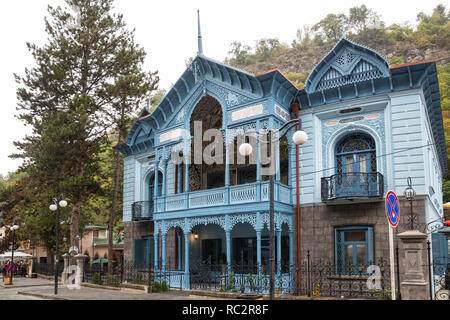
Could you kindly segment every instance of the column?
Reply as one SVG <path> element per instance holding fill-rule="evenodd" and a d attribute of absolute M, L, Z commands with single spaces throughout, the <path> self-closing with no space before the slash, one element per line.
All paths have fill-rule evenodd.
<path fill-rule="evenodd" d="M 230 186 L 230 172 L 229 168 L 230 162 L 229 156 L 230 158 L 230 147 L 228 143 L 227 142 L 227 137 L 225 137 L 225 185 L 226 187 Z M 235 152 L 237 152 L 236 149 Z"/>
<path fill-rule="evenodd" d="M 290 267 L 292 267 L 294 263 L 294 256 L 293 239 L 293 231 L 289 231 L 289 261 Z"/>
<path fill-rule="evenodd" d="M 67 268 L 68 268 L 70 263 L 69 264 L 70 255 L 66 253 L 62 256 L 64 260 L 64 267 L 62 275 L 62 283 L 65 285 L 68 277 L 68 273 Z"/>
<path fill-rule="evenodd" d="M 166 207 L 166 203 L 167 187 L 167 173 L 168 161 L 166 160 L 164 160 L 163 165 L 163 175 L 162 188 L 163 204 L 162 211 L 165 211 Z"/>
<path fill-rule="evenodd" d="M 165 160 L 163 162 L 163 173 L 162 190 L 162 196 L 166 196 L 167 192 L 167 172 L 168 162 L 169 161 Z"/>
<path fill-rule="evenodd" d="M 162 263 L 161 261 L 162 267 L 162 271 L 165 271 L 166 267 L 166 234 L 162 234 L 161 238 L 162 244 Z"/>
<path fill-rule="evenodd" d="M 258 274 L 262 273 L 261 272 L 261 240 L 261 236 L 262 232 L 260 231 L 256 231 L 257 239 L 257 258 L 258 270 Z"/>
<path fill-rule="evenodd" d="M 88 257 L 85 255 L 79 254 L 75 256 L 77 267 L 76 280 L 76 284 L 81 284 L 83 281 L 85 259 Z"/>
<path fill-rule="evenodd" d="M 158 176 L 159 170 L 159 154 L 158 149 L 156 149 L 155 154 L 154 174 L 154 193 L 153 197 L 154 207 L 154 212 L 157 212 L 157 197 L 159 196 L 158 185 L 159 180 Z"/>
<path fill-rule="evenodd" d="M 182 268 L 182 263 L 181 259 L 182 259 L 181 239 L 181 235 L 177 233 L 177 240 L 178 244 L 177 248 L 178 250 L 177 254 L 178 258 L 177 257 L 178 265 L 178 270 L 181 270 Z"/>
<path fill-rule="evenodd" d="M 257 147 L 257 174 L 256 178 L 257 182 L 261 182 L 262 178 L 261 177 L 261 152 L 260 143 L 259 139 L 256 139 Z M 260 122 L 258 119 L 256 126 L 256 130 L 259 131 L 260 131 Z"/>
<path fill-rule="evenodd" d="M 184 183 L 185 181 L 185 186 L 184 191 L 185 189 L 184 202 L 185 200 L 184 208 L 189 208 L 189 165 L 188 156 L 186 155 L 184 160 L 185 166 L 184 174 L 185 176 Z"/>
<path fill-rule="evenodd" d="M 230 170 L 229 168 L 230 162 L 229 158 L 230 154 L 230 149 L 229 145 L 225 142 L 225 187 L 227 188 L 225 192 L 225 204 L 229 204 L 230 202 L 230 188 L 229 190 L 230 182 Z M 227 140 L 226 138 L 225 141 Z"/>
<path fill-rule="evenodd" d="M 158 269 L 158 265 L 159 259 L 158 260 L 159 254 L 158 250 L 159 246 L 158 244 L 159 236 L 159 230 L 155 230 L 156 234 L 154 234 L 154 269 L 156 270 Z"/>
<path fill-rule="evenodd" d="M 184 233 L 185 247 L 185 284 L 184 286 L 186 290 L 189 290 L 190 289 L 189 270 L 189 233 L 185 231 Z"/>
<path fill-rule="evenodd" d="M 281 270 L 281 230 L 277 230 L 276 234 L 277 240 L 277 273 L 280 274 Z"/>
<path fill-rule="evenodd" d="M 178 164 L 177 177 L 176 177 L 178 182 L 177 185 L 177 192 L 178 194 L 182 192 L 182 184 L 181 186 L 182 178 L 182 174 L 181 170 L 182 166 L 181 164 Z"/>
<path fill-rule="evenodd" d="M 278 135 L 277 133 L 276 138 L 277 139 L 275 144 L 276 150 L 275 149 L 276 160 L 275 158 L 276 164 L 276 175 L 275 180 L 276 178 L 275 191 L 275 198 L 278 202 L 280 198 L 280 189 L 279 185 L 281 177 L 280 170 L 280 146 L 279 133 Z"/>
<path fill-rule="evenodd" d="M 231 268 L 231 231 L 226 231 L 226 250 L 227 258 L 228 272 L 230 272 Z"/>

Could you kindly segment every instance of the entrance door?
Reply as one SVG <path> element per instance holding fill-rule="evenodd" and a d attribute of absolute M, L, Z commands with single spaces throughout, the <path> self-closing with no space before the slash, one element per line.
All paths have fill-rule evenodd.
<path fill-rule="evenodd" d="M 220 239 L 207 239 L 202 241 L 202 260 L 205 262 L 211 263 L 212 265 L 216 265 L 220 264 L 220 259 L 222 244 L 222 240 Z"/>

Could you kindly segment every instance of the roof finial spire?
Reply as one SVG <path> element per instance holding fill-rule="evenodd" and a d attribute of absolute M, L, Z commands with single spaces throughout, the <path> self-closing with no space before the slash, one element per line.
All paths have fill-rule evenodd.
<path fill-rule="evenodd" d="M 200 19 L 200 15 L 199 10 L 197 10 L 198 16 L 198 55 L 203 55 L 202 38 L 201 34 Z"/>
<path fill-rule="evenodd" d="M 343 15 L 340 20 L 341 20 L 341 37 L 342 39 L 346 38 L 345 22 L 345 18 Z"/>

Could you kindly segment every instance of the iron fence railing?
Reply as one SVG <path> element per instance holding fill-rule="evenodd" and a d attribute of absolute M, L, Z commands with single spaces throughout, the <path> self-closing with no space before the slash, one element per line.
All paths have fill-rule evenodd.
<path fill-rule="evenodd" d="M 188 275 L 182 270 L 163 270 L 160 265 L 156 270 L 153 266 L 139 266 L 131 262 L 125 262 L 118 266 L 113 268 L 113 272 L 109 274 L 106 265 L 103 267 L 93 264 L 84 267 L 83 281 L 95 284 L 118 287 L 127 284 L 146 285 L 152 288 L 152 292 L 163 292 L 169 290 L 198 290 L 224 292 L 269 294 L 270 286 L 270 269 L 268 265 L 219 264 L 213 264 L 203 261 L 191 263 Z M 299 295 L 317 297 L 361 298 L 370 299 L 391 299 L 389 263 L 382 259 L 372 263 L 359 264 L 350 268 L 355 271 L 350 274 L 346 272 L 350 266 L 337 265 L 333 262 L 317 259 L 311 259 L 309 254 L 300 265 L 276 265 L 274 284 L 275 296 Z"/>
<path fill-rule="evenodd" d="M 369 173 L 356 172 L 352 173 L 342 173 L 327 177 L 323 177 L 321 180 L 321 193 L 322 201 L 328 201 L 336 199 L 364 197 L 382 197 L 384 193 L 384 188 L 383 175 L 380 173 Z"/>
<path fill-rule="evenodd" d="M 314 261 L 307 259 L 300 265 L 288 265 L 276 266 L 274 281 L 275 295 L 298 295 L 322 297 L 381 299 L 391 299 L 389 265 L 385 260 L 380 259 L 372 264 L 360 264 L 355 267 L 357 271 L 349 274 L 345 271 L 349 266 L 338 266 L 333 263 L 319 259 Z M 268 294 L 270 287 L 270 269 L 268 265 L 220 265 L 200 264 L 190 266 L 190 289 L 225 292 L 248 293 Z"/>
<path fill-rule="evenodd" d="M 54 264 L 44 263 L 33 263 L 32 270 L 32 272 L 41 275 L 50 276 L 54 276 L 55 272 L 55 266 Z M 62 262 L 58 262 L 57 267 L 58 276 L 61 276 L 64 269 L 64 263 Z"/>
<path fill-rule="evenodd" d="M 429 298 L 432 300 L 450 300 L 450 259 L 447 257 L 434 257 L 429 266 L 429 272 L 433 274 L 434 279 L 431 279 L 433 286 L 431 292 L 435 293 Z"/>

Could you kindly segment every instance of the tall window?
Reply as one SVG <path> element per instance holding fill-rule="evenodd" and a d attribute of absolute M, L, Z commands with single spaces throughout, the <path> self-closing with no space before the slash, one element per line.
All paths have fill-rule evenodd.
<path fill-rule="evenodd" d="M 363 134 L 358 134 L 356 135 L 352 135 L 345 138 L 339 143 L 336 149 L 336 173 L 377 173 L 376 158 L 376 149 L 374 140 L 370 136 Z"/>
<path fill-rule="evenodd" d="M 368 265 L 374 261 L 373 248 L 373 227 L 362 227 L 356 226 L 354 227 L 341 227 L 335 229 L 335 251 L 336 273 L 339 274 L 353 274 L 366 273 Z"/>

